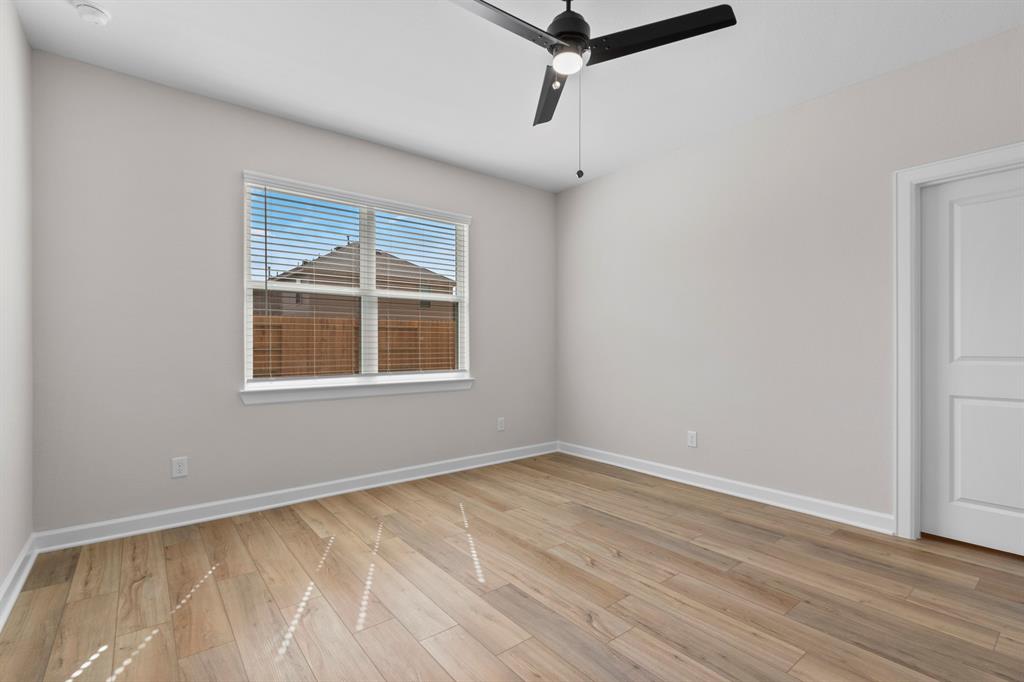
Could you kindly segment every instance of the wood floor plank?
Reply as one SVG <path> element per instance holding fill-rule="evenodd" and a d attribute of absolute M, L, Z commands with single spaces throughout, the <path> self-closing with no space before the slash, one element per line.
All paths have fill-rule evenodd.
<path fill-rule="evenodd" d="M 670 607 L 673 613 L 700 626 L 721 639 L 732 642 L 738 647 L 750 649 L 764 664 L 786 671 L 806 652 L 774 637 L 759 628 L 735 619 L 691 597 L 689 588 L 675 589 L 668 585 L 647 580 L 642 576 L 633 576 L 608 562 L 580 564 L 586 569 L 621 583 L 632 596 L 640 597 L 650 603 Z"/>
<path fill-rule="evenodd" d="M 760 656 L 758 651 L 748 649 L 742 641 L 723 638 L 718 631 L 711 631 L 702 624 L 678 616 L 635 596 L 630 596 L 613 606 L 613 611 L 657 637 L 666 641 L 696 662 L 730 679 L 787 680 L 793 679 L 783 669 L 768 665 Z"/>
<path fill-rule="evenodd" d="M 457 510 L 453 510 L 423 495 L 406 486 L 397 485 L 372 489 L 368 492 L 376 499 L 397 511 L 403 513 L 430 529 L 432 533 L 445 537 L 462 532 L 461 520 L 456 518 Z"/>
<path fill-rule="evenodd" d="M 367 494 L 363 497 L 364 503 L 360 504 L 356 502 L 356 493 L 329 497 L 320 499 L 315 502 L 324 508 L 347 527 L 368 546 L 372 546 L 375 541 L 380 521 L 397 512 L 382 504 L 378 506 L 373 504 L 377 499 Z M 306 505 L 296 505 L 296 509 L 305 516 Z M 379 511 L 387 508 L 387 513 L 372 515 L 366 511 Z M 306 522 L 313 526 L 313 521 L 308 517 Z M 389 531 L 385 530 L 384 535 L 389 536 Z M 315 512 L 319 518 L 319 513 L 312 511 L 310 517 Z M 319 533 L 319 529 L 313 528 Z"/>
<path fill-rule="evenodd" d="M 1024 641 L 1016 640 L 1002 633 L 998 640 L 994 650 L 998 652 L 1024 661 Z"/>
<path fill-rule="evenodd" d="M 500 654 L 498 658 L 526 682 L 558 682 L 587 681 L 586 676 L 536 639 L 531 638 Z"/>
<path fill-rule="evenodd" d="M 453 538 L 449 543 L 442 538 L 431 534 L 428 529 L 401 514 L 396 513 L 386 517 L 385 526 L 393 536 L 401 539 L 462 583 L 466 587 L 480 594 L 507 584 L 507 580 L 487 558 L 486 553 L 474 545 L 480 567 L 480 573 L 485 580 L 480 581 L 467 539 Z"/>
<path fill-rule="evenodd" d="M 834 524 L 824 525 L 808 521 L 805 516 L 794 513 L 782 518 L 764 512 L 764 507 L 754 510 L 728 510 L 721 512 L 724 518 L 745 524 L 775 535 L 787 537 L 797 537 L 807 539 L 815 539 L 830 536 L 835 530 Z"/>
<path fill-rule="evenodd" d="M 281 507 L 265 510 L 261 512 L 261 516 L 266 519 L 278 534 L 282 535 L 293 532 L 303 532 L 312 530 L 305 520 L 300 516 L 292 505 L 288 505 Z"/>
<path fill-rule="evenodd" d="M 575 512 L 587 518 L 587 523 L 581 525 L 591 528 L 599 528 L 610 536 L 620 538 L 624 536 L 656 546 L 668 551 L 677 557 L 705 564 L 710 567 L 726 571 L 738 562 L 736 560 L 719 552 L 712 551 L 694 544 L 693 537 L 681 537 L 690 533 L 665 533 L 661 529 L 642 525 L 607 513 L 581 506 L 574 506 Z"/>
<path fill-rule="evenodd" d="M 372 494 L 372 489 L 367 490 L 357 491 L 343 495 L 346 501 L 361 511 L 364 515 L 377 520 L 390 514 L 395 513 L 396 510 L 390 507 L 376 498 Z"/>
<path fill-rule="evenodd" d="M 244 574 L 217 581 L 247 676 L 253 681 L 312 682 L 315 678 L 299 648 L 293 645 L 288 646 L 281 655 L 279 649 L 286 641 L 285 636 L 288 626 L 259 572 Z"/>
<path fill-rule="evenodd" d="M 979 592 L 1024 605 L 1024 581 L 1018 580 L 997 580 L 989 578 L 981 578 L 975 588 Z"/>
<path fill-rule="evenodd" d="M 937 555 L 960 559 L 967 562 L 1011 573 L 1018 576 L 1024 577 L 1024 561 L 1020 561 L 1020 556 L 963 543 L 953 540 L 922 534 L 921 538 L 915 542 L 889 536 L 892 540 L 902 543 L 911 542 L 917 547 L 924 551 Z M 854 532 L 860 529 L 846 527 L 847 531 Z"/>
<path fill-rule="evenodd" d="M 380 553 L 394 568 L 408 579 L 466 631 L 492 653 L 497 654 L 527 639 L 529 634 L 484 600 L 398 538 L 381 542 Z"/>
<path fill-rule="evenodd" d="M 549 648 L 556 651 L 570 664 L 594 680 L 620 681 L 625 680 L 652 680 L 656 678 L 638 665 L 615 652 L 603 641 L 590 635 L 513 586 L 513 584 L 488 593 L 484 598 L 511 619 L 519 623 L 538 640 Z"/>
<path fill-rule="evenodd" d="M 943 585 L 947 584 L 968 589 L 974 589 L 979 581 L 979 577 L 930 566 L 919 565 L 910 566 L 898 561 L 889 561 L 883 556 L 865 554 L 836 542 L 828 537 L 811 540 L 800 538 L 783 538 L 775 543 L 776 547 L 802 554 L 807 553 L 834 564 L 851 567 L 886 580 L 895 580 L 908 585 Z"/>
<path fill-rule="evenodd" d="M 1024 615 L 1014 603 L 975 591 L 961 591 L 957 592 L 915 588 L 906 601 L 928 607 L 998 631 L 1024 642 Z"/>
<path fill-rule="evenodd" d="M 420 643 L 396 620 L 393 619 L 356 633 L 356 638 L 386 680 L 390 682 L 453 682 L 451 677 Z"/>
<path fill-rule="evenodd" d="M 883 594 L 899 599 L 907 596 L 911 587 L 897 582 L 892 591 L 886 591 L 887 586 L 861 575 L 857 571 L 819 561 L 807 556 L 778 551 L 767 545 L 727 541 L 707 536 L 703 536 L 694 540 L 695 544 L 731 557 L 743 563 L 755 566 L 785 577 L 793 577 L 800 582 L 856 600 L 866 595 Z"/>
<path fill-rule="evenodd" d="M 1021 673 L 1019 663 L 997 653 L 966 644 L 959 646 L 954 638 L 937 633 L 909 633 L 894 627 L 891 623 L 868 614 L 854 611 L 846 603 L 841 607 L 842 618 L 836 618 L 836 606 L 823 602 L 802 602 L 788 614 L 790 618 L 843 639 L 930 676 L 945 680 L 1014 680 Z"/>
<path fill-rule="evenodd" d="M 601 491 L 612 492 L 622 492 L 626 491 L 642 493 L 649 493 L 652 486 L 645 484 L 636 484 L 621 476 L 612 476 L 582 467 L 562 456 L 542 456 L 518 461 L 522 465 L 546 473 L 556 479 L 569 481 Z"/>
<path fill-rule="evenodd" d="M 265 516 L 261 515 L 245 523 L 236 525 L 236 529 L 248 553 L 252 558 L 258 571 L 280 609 L 298 604 L 304 595 L 310 580 L 308 573 L 301 567 Z"/>
<path fill-rule="evenodd" d="M 812 654 L 807 654 L 790 669 L 789 674 L 803 682 L 873 682 L 868 678 L 863 677 L 831 663 L 827 660 Z"/>
<path fill-rule="evenodd" d="M 634 575 L 642 576 L 654 582 L 661 582 L 675 576 L 678 570 L 669 570 L 663 566 L 647 560 L 645 556 L 622 549 L 609 542 L 598 542 L 573 533 L 567 541 L 558 546 L 548 549 L 547 553 L 562 557 L 567 560 L 564 555 L 567 551 L 577 557 L 569 562 L 577 564 L 581 561 L 588 564 L 607 561 Z"/>
<path fill-rule="evenodd" d="M 521 682 L 519 677 L 491 652 L 461 627 L 457 626 L 422 641 L 423 647 L 440 663 L 456 682 L 472 682 L 484 680 L 490 682 Z"/>
<path fill-rule="evenodd" d="M 321 538 L 327 538 L 337 535 L 339 527 L 343 527 L 347 530 L 352 530 L 346 524 L 318 501 L 313 500 L 290 506 L 308 528 Z M 277 529 L 282 532 L 281 528 Z"/>
<path fill-rule="evenodd" d="M 389 619 L 393 616 L 372 591 L 366 592 L 366 566 L 362 575 L 356 575 L 339 554 L 340 547 L 329 545 L 329 539 L 320 537 L 310 529 L 288 532 L 281 537 L 292 554 L 312 580 L 319 593 L 326 599 L 347 627 L 354 632 L 359 626 L 368 627 Z M 332 549 L 324 553 L 328 545 Z M 316 596 L 311 592 L 311 599 Z"/>
<path fill-rule="evenodd" d="M 522 499 L 536 500 L 545 504 L 559 506 L 571 502 L 569 498 L 554 491 L 548 487 L 534 484 L 521 473 L 516 472 L 507 465 L 499 465 L 461 472 L 460 474 L 475 482 L 487 483 L 498 489 L 507 489 L 515 493 Z"/>
<path fill-rule="evenodd" d="M 639 524 L 665 524 L 677 510 L 675 506 L 651 498 L 649 494 L 632 496 L 626 494 L 592 488 L 552 476 L 536 477 L 537 471 L 515 462 L 508 464 L 509 469 L 519 473 L 521 484 L 532 488 L 546 490 L 559 496 L 563 503 L 571 503 L 612 514 Z M 678 534 L 693 537 L 700 533 L 700 529 L 689 529 L 680 521 L 661 526 Z"/>
<path fill-rule="evenodd" d="M 384 680 L 379 672 L 326 599 L 320 597 L 309 600 L 299 619 L 295 639 L 319 682 L 355 682 Z M 294 620 L 298 607 L 283 610 L 284 619 L 290 623 Z"/>
<path fill-rule="evenodd" d="M 537 501 L 531 501 L 527 507 L 519 507 L 505 512 L 506 516 L 521 520 L 529 524 L 537 526 L 549 526 L 557 529 L 561 539 L 565 539 L 566 534 L 570 534 L 573 528 L 587 519 L 575 513 L 573 506 L 569 504 L 556 506 Z"/>
<path fill-rule="evenodd" d="M 20 592 L 0 634 L 0 679 L 4 682 L 32 682 L 42 679 L 59 626 L 70 584 L 65 582 Z"/>
<path fill-rule="evenodd" d="M 673 583 L 653 583 L 642 580 L 632 581 L 631 595 L 670 611 L 676 616 L 698 625 L 710 634 L 750 652 L 751 656 L 762 661 L 765 665 L 781 670 L 787 670 L 804 654 L 805 650 L 774 635 L 768 630 L 739 618 L 728 612 L 706 603 L 695 596 L 707 590 L 711 585 L 685 574 L 680 574 L 673 578 Z"/>
<path fill-rule="evenodd" d="M 666 572 L 674 574 L 691 567 L 698 568 L 703 567 L 715 571 L 727 570 L 738 562 L 725 557 L 723 561 L 711 555 L 704 556 L 685 548 L 681 549 L 688 554 L 680 553 L 637 537 L 626 531 L 588 522 L 579 524 L 573 528 L 573 541 L 579 540 L 604 546 L 610 549 L 612 553 L 621 552 L 630 556 L 636 560 L 648 563 Z M 694 546 L 695 550 L 703 550 Z"/>
<path fill-rule="evenodd" d="M 66 605 L 51 651 L 43 679 L 47 682 L 64 682 L 96 653 L 100 653 L 99 657 L 90 663 L 75 679 L 84 682 L 103 682 L 110 675 L 114 653 L 114 640 L 118 600 L 116 594 L 110 593 L 72 602 Z M 100 652 L 101 647 L 106 647 Z"/>
<path fill-rule="evenodd" d="M 453 510 L 456 522 L 464 528 L 467 523 L 472 527 L 478 520 L 486 521 L 491 524 L 499 526 L 509 533 L 515 534 L 519 539 L 542 550 L 560 543 L 564 540 L 561 533 L 551 529 L 550 524 L 545 527 L 527 520 L 523 520 L 496 510 L 485 504 L 481 504 L 472 500 L 467 500 L 465 496 L 431 480 L 427 479 L 413 482 L 416 489 Z M 464 510 L 464 519 L 459 520 Z"/>
<path fill-rule="evenodd" d="M 660 500 L 686 508 L 704 510 L 720 514 L 733 511 L 741 511 L 761 514 L 769 506 L 757 501 L 722 494 L 712 490 L 666 480 L 662 480 L 652 488 L 651 495 L 655 496 Z"/>
<path fill-rule="evenodd" d="M 716 610 L 743 623 L 750 625 L 798 648 L 826 659 L 831 664 L 868 679 L 924 682 L 930 678 L 869 651 L 793 620 L 787 617 L 711 584 L 682 574 L 673 579 L 676 600 L 690 600 Z M 672 610 L 670 601 L 660 605 Z M 738 571 L 748 566 L 741 565 L 731 570 Z"/>
<path fill-rule="evenodd" d="M 785 614 L 799 602 L 799 598 L 783 590 L 768 585 L 763 582 L 751 579 L 738 570 L 738 567 L 725 571 L 718 571 L 691 564 L 682 569 L 677 575 L 664 581 L 664 585 L 677 589 L 685 589 L 685 585 L 694 579 L 719 588 L 746 600 L 778 613 Z"/>
<path fill-rule="evenodd" d="M 164 551 L 169 594 L 173 603 L 172 612 L 173 634 L 177 658 L 186 658 L 198 653 L 233 641 L 233 636 L 216 583 L 216 576 L 221 566 L 213 569 L 197 531 L 188 539 L 166 546 Z"/>
<path fill-rule="evenodd" d="M 354 574 L 368 576 L 371 563 L 374 567 L 372 583 L 372 592 L 395 618 L 418 640 L 434 635 L 455 625 L 455 621 L 404 576 L 380 556 L 372 554 L 371 550 L 353 533 L 339 532 L 335 540 L 334 553 Z"/>
<path fill-rule="evenodd" d="M 460 497 L 461 500 L 471 500 L 487 506 L 496 511 L 503 512 L 522 506 L 527 501 L 513 491 L 497 489 L 485 482 L 475 481 L 458 472 L 432 478 L 434 482 L 447 488 Z"/>
<path fill-rule="evenodd" d="M 476 518 L 471 527 L 476 542 L 493 548 L 522 565 L 534 571 L 545 574 L 567 585 L 572 585 L 573 591 L 601 606 L 608 606 L 627 595 L 622 589 L 606 581 L 596 577 L 557 557 L 552 556 L 504 528 Z"/>
<path fill-rule="evenodd" d="M 643 486 L 650 487 L 656 487 L 664 484 L 665 480 L 651 475 L 616 466 L 563 453 L 558 453 L 553 458 L 570 466 L 589 471 L 602 474 Z"/>
<path fill-rule="evenodd" d="M 203 651 L 186 658 L 180 658 L 178 664 L 180 682 L 247 682 L 248 678 L 245 672 L 236 644 L 233 642 Z"/>
<path fill-rule="evenodd" d="M 68 597 L 69 602 L 107 594 L 113 594 L 118 592 L 121 564 L 122 539 L 117 539 L 83 546 L 72 580 Z"/>
<path fill-rule="evenodd" d="M 837 531 L 826 537 L 821 537 L 813 539 L 813 546 L 821 546 L 856 556 L 867 565 L 873 564 L 875 570 L 890 574 L 899 571 L 907 575 L 906 579 L 918 584 L 925 582 L 947 583 L 951 585 L 972 588 L 976 587 L 982 576 L 1011 579 L 1016 578 L 1010 574 L 923 552 L 909 552 L 898 546 L 893 546 L 859 534 L 844 535 Z M 806 551 L 810 545 L 796 545 L 800 551 Z M 1024 579 L 1018 579 L 1020 586 L 1024 590 Z"/>
<path fill-rule="evenodd" d="M 903 599 L 897 599 L 870 593 L 864 593 L 858 598 L 852 601 L 872 611 L 880 618 L 892 616 L 908 621 L 929 629 L 944 633 L 989 649 L 993 647 L 998 636 L 998 631 Z M 803 600 L 826 598 L 841 601 L 847 598 L 840 595 L 832 594 L 810 585 L 802 584 L 782 576 L 769 574 L 755 567 L 745 565 L 737 568 L 732 572 L 773 589 L 785 590 Z"/>
<path fill-rule="evenodd" d="M 123 670 L 117 677 L 118 682 L 150 682 L 179 679 L 177 658 L 175 653 L 172 629 L 170 623 L 164 623 L 152 628 L 146 628 L 136 631 L 118 635 L 114 657 L 115 672 L 123 665 Z M 125 661 L 130 659 L 131 663 L 125 666 Z M 146 637 L 151 637 L 147 643 Z"/>
<path fill-rule="evenodd" d="M 228 578 L 247 573 L 256 571 L 256 567 L 236 530 L 236 525 L 232 519 L 220 519 L 200 524 L 199 529 L 209 560 L 218 564 L 218 576 L 222 578 Z"/>
<path fill-rule="evenodd" d="M 165 529 L 161 533 L 162 539 L 165 547 L 185 541 L 190 540 L 200 542 L 201 538 L 198 525 L 194 524 Z"/>
<path fill-rule="evenodd" d="M 489 558 L 489 565 L 496 565 L 511 584 L 562 617 L 602 640 L 608 641 L 628 630 L 630 625 L 604 607 L 591 601 L 573 589 L 574 584 L 520 562 L 515 557 L 508 555 L 497 549 L 484 544 L 483 549 Z M 456 539 L 448 538 L 450 543 Z"/>
<path fill-rule="evenodd" d="M 824 596 L 850 600 L 876 611 L 880 617 L 892 615 L 909 622 L 944 633 L 990 649 L 998 633 L 994 630 L 943 612 L 904 600 L 857 589 L 849 588 L 841 594 L 824 590 L 818 586 L 791 579 L 779 573 L 765 570 L 753 565 L 743 564 L 729 571 L 754 585 L 760 585 L 765 589 L 788 593 L 801 600 Z M 690 587 L 682 577 L 669 580 L 666 584 L 684 590 Z"/>
<path fill-rule="evenodd" d="M 117 623 L 117 634 L 125 634 L 146 628 L 151 628 L 170 620 L 170 608 L 162 541 L 159 533 L 149 533 L 123 539 Z"/>
<path fill-rule="evenodd" d="M 658 677 L 665 682 L 684 679 L 696 682 L 727 682 L 728 678 L 724 677 L 713 670 L 693 660 L 674 647 L 646 631 L 639 628 L 633 628 L 610 642 L 609 646 L 625 657 L 635 662 Z"/>
<path fill-rule="evenodd" d="M 72 580 L 82 548 L 76 547 L 42 553 L 37 556 L 22 589 L 26 591 L 61 583 L 66 583 Z"/>

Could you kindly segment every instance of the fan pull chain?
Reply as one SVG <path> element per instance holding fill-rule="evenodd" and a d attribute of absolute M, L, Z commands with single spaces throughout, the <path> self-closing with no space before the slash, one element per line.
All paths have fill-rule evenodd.
<path fill-rule="evenodd" d="M 586 69 L 581 69 L 579 73 L 579 80 L 578 91 L 579 95 L 578 116 L 578 169 L 576 173 L 578 179 L 582 179 L 584 172 L 582 169 L 582 100 L 583 78 L 583 71 Z"/>

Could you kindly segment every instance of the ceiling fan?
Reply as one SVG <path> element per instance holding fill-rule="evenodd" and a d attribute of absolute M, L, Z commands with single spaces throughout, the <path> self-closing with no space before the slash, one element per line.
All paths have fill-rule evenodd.
<path fill-rule="evenodd" d="M 547 67 L 533 125 L 545 123 L 551 120 L 568 76 L 577 73 L 585 64 L 592 65 L 735 25 L 737 20 L 731 7 L 724 4 L 591 39 L 589 25 L 580 14 L 571 10 L 572 0 L 565 0 L 566 10 L 556 16 L 546 30 L 542 30 L 483 0 L 451 0 L 477 15 L 548 50 L 553 55 L 552 64 Z"/>

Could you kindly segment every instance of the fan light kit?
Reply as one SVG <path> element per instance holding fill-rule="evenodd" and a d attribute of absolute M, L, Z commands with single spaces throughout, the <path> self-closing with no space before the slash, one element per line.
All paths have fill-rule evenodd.
<path fill-rule="evenodd" d="M 111 21 L 111 16 L 109 12 L 95 3 L 84 0 L 73 0 L 72 4 L 75 8 L 80 18 L 86 22 L 100 26 L 105 26 Z"/>
<path fill-rule="evenodd" d="M 566 10 L 556 16 L 545 31 L 483 0 L 451 0 L 477 15 L 548 50 L 554 58 L 546 70 L 534 121 L 534 126 L 551 120 L 568 76 L 579 73 L 585 64 L 589 66 L 732 26 L 737 23 L 734 13 L 730 5 L 721 5 L 595 38 L 590 38 L 590 26 L 579 13 L 572 11 L 572 0 L 565 0 Z"/>
<path fill-rule="evenodd" d="M 552 60 L 552 66 L 557 73 L 561 75 L 571 75 L 579 72 L 582 68 L 585 60 L 581 54 L 570 48 L 555 53 Z"/>

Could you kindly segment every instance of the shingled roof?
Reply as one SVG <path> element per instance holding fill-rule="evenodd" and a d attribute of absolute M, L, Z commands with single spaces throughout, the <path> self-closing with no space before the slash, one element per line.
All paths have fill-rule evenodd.
<path fill-rule="evenodd" d="M 360 257 L 360 242 L 354 241 L 347 244 L 272 277 L 270 281 L 284 281 L 326 284 L 349 287 L 359 287 Z M 437 293 L 452 293 L 455 286 L 454 280 L 378 248 L 376 255 L 377 285 L 382 288 L 423 291 Z"/>

